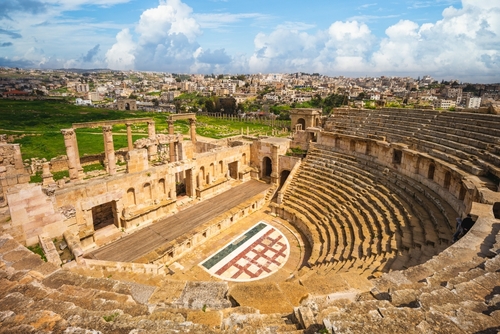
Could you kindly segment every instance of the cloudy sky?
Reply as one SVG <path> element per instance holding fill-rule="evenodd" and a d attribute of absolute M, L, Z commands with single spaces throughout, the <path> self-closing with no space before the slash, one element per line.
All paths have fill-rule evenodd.
<path fill-rule="evenodd" d="M 325 75 L 368 76 L 391 75 L 416 77 L 429 74 L 438 79 L 457 79 L 470 82 L 500 82 L 500 0 L 313 0 L 307 1 L 283 0 L 0 0 L 0 66 L 42 68 L 102 68 L 192 73 L 235 73 L 318 72 Z"/>

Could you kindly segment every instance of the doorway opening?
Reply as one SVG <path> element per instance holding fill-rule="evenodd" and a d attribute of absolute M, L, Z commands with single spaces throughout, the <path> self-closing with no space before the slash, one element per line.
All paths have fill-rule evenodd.
<path fill-rule="evenodd" d="M 92 208 L 92 214 L 94 229 L 95 230 L 101 229 L 107 226 L 115 224 L 115 202 L 112 201 L 96 206 Z"/>

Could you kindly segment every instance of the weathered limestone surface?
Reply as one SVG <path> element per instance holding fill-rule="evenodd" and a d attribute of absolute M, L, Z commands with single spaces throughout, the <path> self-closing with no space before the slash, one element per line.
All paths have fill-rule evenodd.
<path fill-rule="evenodd" d="M 190 141 L 182 142 L 173 134 L 173 121 L 169 136 L 161 137 L 154 132 L 154 124 L 150 124 L 147 139 L 139 149 L 129 151 L 128 173 L 120 172 L 108 163 L 109 175 L 101 179 L 83 180 L 74 130 L 65 130 L 71 182 L 45 187 L 28 185 L 19 149 L 1 143 L 0 179 L 4 198 L 0 198 L 0 207 L 9 204 L 9 220 L 1 220 L 3 231 L 10 231 L 15 237 L 0 236 L 0 332 L 146 332 L 235 332 L 244 333 L 313 332 L 325 329 L 335 333 L 372 332 L 410 333 L 494 333 L 500 329 L 500 315 L 498 283 L 500 279 L 500 223 L 498 217 L 500 162 L 500 119 L 497 115 L 385 109 L 381 110 L 336 110 L 323 129 L 316 128 L 322 121 L 314 111 L 296 113 L 307 118 L 299 119 L 294 140 L 286 139 L 241 137 L 212 143 L 195 142 L 193 121 Z M 282 202 L 271 206 L 273 214 L 286 218 L 299 229 L 310 246 L 305 251 L 309 266 L 293 272 L 286 282 L 229 284 L 221 282 L 168 281 L 163 264 L 175 256 L 172 248 L 156 247 L 157 256 L 145 255 L 145 262 L 158 261 L 154 264 L 132 265 L 104 264 L 97 261 L 87 266 L 81 256 L 86 248 L 109 242 L 99 224 L 110 226 L 113 236 L 132 231 L 178 211 L 179 207 L 211 196 L 249 177 L 269 179 L 274 185 L 269 197 L 279 185 L 281 173 L 292 169 L 299 166 L 285 185 Z M 46 263 L 18 243 L 41 243 L 52 262 L 56 262 L 50 238 L 63 234 L 77 261 L 63 269 L 51 263 Z M 210 223 L 194 234 L 187 234 L 177 240 L 179 252 L 185 251 L 208 236 L 211 228 L 223 228 L 224 224 Z M 470 212 L 477 221 L 471 231 L 454 244 L 450 242 L 456 218 Z M 310 149 L 301 165 L 284 156 L 291 144 Z M 228 210 L 227 221 L 249 212 L 255 203 L 241 203 Z M 187 195 L 177 196 L 182 182 Z M 108 145 L 106 152 L 109 157 L 114 149 Z M 51 184 L 48 172 L 45 184 Z"/>

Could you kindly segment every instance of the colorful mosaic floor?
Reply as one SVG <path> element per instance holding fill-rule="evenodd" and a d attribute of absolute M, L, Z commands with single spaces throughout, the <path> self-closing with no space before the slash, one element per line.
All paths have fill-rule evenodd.
<path fill-rule="evenodd" d="M 288 259 L 290 252 L 290 248 L 289 243 L 285 236 L 276 228 L 262 221 L 257 224 L 233 240 L 216 253 L 201 263 L 200 266 L 209 272 L 211 275 L 227 281 L 251 281 L 261 279 L 271 275 L 282 267 Z"/>

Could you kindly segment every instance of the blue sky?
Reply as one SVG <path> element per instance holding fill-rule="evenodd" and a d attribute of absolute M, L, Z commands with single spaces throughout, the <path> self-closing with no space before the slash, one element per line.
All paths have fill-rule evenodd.
<path fill-rule="evenodd" d="M 404 1 L 320 0 L 303 1 L 287 0 L 207 0 L 203 1 L 187 0 L 0 0 L 0 66 L 44 68 L 102 68 L 192 73 L 237 73 L 318 72 L 325 75 L 368 76 L 388 75 L 417 77 L 429 74 L 438 79 L 456 79 L 472 82 L 500 82 L 500 0 L 408 0 Z"/>

